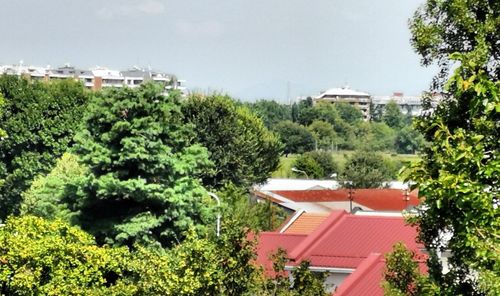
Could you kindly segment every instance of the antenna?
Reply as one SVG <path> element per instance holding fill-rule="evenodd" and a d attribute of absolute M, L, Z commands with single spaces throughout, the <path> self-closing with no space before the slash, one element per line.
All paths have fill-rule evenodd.
<path fill-rule="evenodd" d="M 288 104 L 291 105 L 290 90 L 290 83 L 291 82 L 287 81 L 287 96 Z"/>

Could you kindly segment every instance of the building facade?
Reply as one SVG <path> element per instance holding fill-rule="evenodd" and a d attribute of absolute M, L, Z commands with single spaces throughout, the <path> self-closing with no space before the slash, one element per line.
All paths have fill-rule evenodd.
<path fill-rule="evenodd" d="M 97 67 L 88 70 L 75 68 L 69 64 L 57 68 L 32 66 L 27 66 L 20 62 L 19 64 L 7 65 L 0 65 L 0 75 L 13 75 L 25 77 L 29 79 L 46 81 L 60 79 L 71 79 L 80 80 L 87 89 L 98 90 L 111 87 L 115 88 L 128 87 L 134 88 L 145 82 L 151 81 L 162 85 L 166 90 L 179 90 L 185 96 L 187 91 L 185 84 L 185 80 L 180 80 L 174 75 L 142 68 L 136 67 L 124 71 L 114 70 L 103 67 Z"/>
<path fill-rule="evenodd" d="M 314 103 L 322 102 L 335 103 L 346 103 L 355 106 L 361 110 L 363 114 L 365 120 L 370 120 L 370 115 L 371 95 L 367 93 L 358 91 L 351 89 L 347 86 L 339 88 L 332 88 L 320 93 L 321 94 L 313 98 Z"/>

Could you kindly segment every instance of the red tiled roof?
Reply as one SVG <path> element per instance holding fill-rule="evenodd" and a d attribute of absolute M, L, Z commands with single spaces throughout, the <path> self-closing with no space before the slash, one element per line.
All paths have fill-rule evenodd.
<path fill-rule="evenodd" d="M 354 189 L 352 192 L 353 201 L 357 203 L 365 206 L 373 210 L 384 211 L 401 211 L 410 205 L 415 206 L 419 204 L 416 190 L 411 192 L 408 195 L 409 199 L 407 203 L 404 199 L 404 190 L 394 189 Z M 271 191 L 274 193 L 296 202 L 332 202 L 349 201 L 349 190 L 345 189 L 341 189 L 339 190 L 289 190 Z"/>
<path fill-rule="evenodd" d="M 263 232 L 258 235 L 257 256 L 256 263 L 263 266 L 266 276 L 274 276 L 273 268 L 273 264 L 270 258 L 270 256 L 276 253 L 279 247 L 287 251 L 287 254 L 294 248 L 303 240 L 305 239 L 306 235 L 294 234 L 284 234 L 273 232 Z"/>
<path fill-rule="evenodd" d="M 365 259 L 363 261 L 354 272 L 347 277 L 333 294 L 335 296 L 356 296 L 360 295 L 383 296 L 383 290 L 381 287 L 385 265 L 383 255 L 379 253 L 372 253 Z"/>
<path fill-rule="evenodd" d="M 346 268 L 356 268 L 369 254 L 374 252 L 383 254 L 391 251 L 394 244 L 402 240 L 410 250 L 418 252 L 421 246 L 415 242 L 417 233 L 415 228 L 407 225 L 403 217 L 369 216 L 360 216 L 347 214 L 345 211 L 334 211 L 320 226 L 289 253 L 289 257 L 297 263 L 304 260 L 310 260 L 312 266 Z"/>

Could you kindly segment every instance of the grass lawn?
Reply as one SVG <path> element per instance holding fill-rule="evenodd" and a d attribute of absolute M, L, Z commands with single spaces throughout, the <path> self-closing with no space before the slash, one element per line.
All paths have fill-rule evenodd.
<path fill-rule="evenodd" d="M 298 155 L 289 154 L 288 157 L 282 156 L 280 160 L 280 164 L 278 168 L 272 175 L 273 178 L 302 178 L 305 176 L 298 176 L 291 171 L 294 162 Z M 416 161 L 420 159 L 420 155 L 410 154 L 399 154 L 383 153 L 384 156 L 393 160 L 397 160 L 404 164 L 405 163 Z M 340 151 L 334 152 L 332 154 L 334 161 L 338 163 L 340 167 L 344 167 L 345 163 L 348 158 L 354 151 Z"/>

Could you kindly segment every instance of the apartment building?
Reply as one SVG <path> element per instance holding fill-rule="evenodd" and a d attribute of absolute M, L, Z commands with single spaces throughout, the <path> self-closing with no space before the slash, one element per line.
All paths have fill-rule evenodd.
<path fill-rule="evenodd" d="M 46 81 L 58 79 L 73 79 L 80 80 L 87 89 L 98 90 L 111 87 L 120 88 L 125 86 L 133 88 L 137 87 L 144 82 L 151 81 L 163 85 L 166 91 L 172 89 L 179 90 L 185 95 L 187 91 L 185 85 L 185 80 L 180 80 L 174 75 L 142 68 L 136 67 L 123 71 L 115 70 L 104 67 L 96 67 L 88 70 L 77 68 L 68 64 L 57 68 L 32 66 L 25 66 L 22 61 L 18 64 L 8 65 L 0 65 L 0 74 L 21 76 L 36 80 L 42 80 Z"/>
<path fill-rule="evenodd" d="M 314 103 L 322 102 L 337 103 L 347 103 L 351 105 L 355 106 L 361 110 L 364 116 L 365 121 L 370 119 L 370 113 L 371 95 L 367 93 L 351 89 L 348 85 L 340 88 L 332 88 L 320 93 L 320 94 L 312 99 Z"/>

